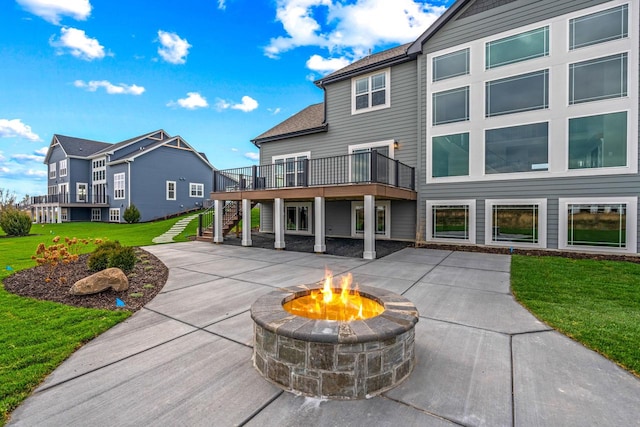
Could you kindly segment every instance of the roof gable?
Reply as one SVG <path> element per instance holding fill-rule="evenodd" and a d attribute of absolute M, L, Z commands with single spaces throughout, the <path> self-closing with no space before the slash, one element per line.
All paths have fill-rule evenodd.
<path fill-rule="evenodd" d="M 59 145 L 68 157 L 81 157 L 86 158 L 107 147 L 111 146 L 111 144 L 103 142 L 85 139 L 66 136 L 64 135 L 54 134 L 53 138 L 46 156 L 45 157 L 44 164 L 48 163 L 52 149 L 55 145 Z"/>
<path fill-rule="evenodd" d="M 153 151 L 161 147 L 165 147 L 182 150 L 189 151 L 193 153 L 212 169 L 216 169 L 208 160 L 208 159 L 196 150 L 183 139 L 179 136 L 175 136 L 168 140 L 158 141 L 153 141 L 150 145 L 141 146 L 136 150 L 132 151 L 126 155 L 118 158 L 109 164 L 115 164 L 125 162 L 132 162 L 137 158 Z"/>

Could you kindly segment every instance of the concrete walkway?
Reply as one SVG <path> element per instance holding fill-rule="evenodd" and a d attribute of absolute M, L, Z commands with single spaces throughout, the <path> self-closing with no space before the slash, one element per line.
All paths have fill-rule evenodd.
<path fill-rule="evenodd" d="M 593 352 L 543 325 L 514 301 L 509 289 L 509 256 L 408 248 L 373 262 L 361 259 L 193 242 L 146 247 L 170 267 L 169 279 L 162 292 L 141 311 L 81 348 L 65 362 L 12 414 L 11 426 L 231 426 L 513 426 L 640 426 L 640 380 Z M 414 301 L 421 314 L 416 330 L 416 367 L 408 380 L 384 395 L 361 401 L 323 401 L 291 395 L 266 382 L 252 366 L 252 323 L 248 309 L 255 299 L 277 287 L 314 282 L 323 278 L 325 265 L 337 275 L 351 272 L 357 282 L 392 290 Z"/>
<path fill-rule="evenodd" d="M 159 236 L 152 239 L 152 243 L 169 243 L 173 242 L 173 238 L 181 233 L 193 219 L 197 218 L 199 214 L 195 214 L 184 218 L 178 221 L 166 232 Z"/>

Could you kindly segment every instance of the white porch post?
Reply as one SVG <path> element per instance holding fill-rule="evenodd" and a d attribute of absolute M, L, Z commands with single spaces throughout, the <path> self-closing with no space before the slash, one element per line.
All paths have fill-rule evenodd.
<path fill-rule="evenodd" d="M 276 198 L 274 201 L 274 226 L 275 238 L 274 249 L 284 249 L 285 247 L 284 233 L 285 229 L 285 218 L 284 203 L 284 199 L 280 198 Z"/>
<path fill-rule="evenodd" d="M 242 246 L 252 246 L 251 229 L 251 199 L 242 199 L 242 218 L 243 222 L 242 233 Z"/>
<path fill-rule="evenodd" d="M 214 243 L 223 243 L 224 240 L 223 235 L 223 226 L 224 204 L 222 200 L 215 200 L 214 203 L 214 240 L 213 238 Z"/>
<path fill-rule="evenodd" d="M 363 259 L 376 260 L 375 241 L 375 197 L 372 195 L 364 195 L 364 246 Z"/>
<path fill-rule="evenodd" d="M 58 223 L 62 223 L 62 209 L 59 205 L 56 209 L 57 213 L 57 218 L 56 216 L 57 222 Z"/>
<path fill-rule="evenodd" d="M 325 233 L 325 201 L 324 197 L 315 197 L 314 202 L 315 243 L 314 248 L 314 252 L 318 253 L 322 253 L 326 252 Z"/>

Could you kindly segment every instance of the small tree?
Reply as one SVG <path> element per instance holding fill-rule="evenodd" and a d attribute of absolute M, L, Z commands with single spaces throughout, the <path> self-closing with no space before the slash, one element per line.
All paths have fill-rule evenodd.
<path fill-rule="evenodd" d="M 130 206 L 125 209 L 123 216 L 124 220 L 128 223 L 135 223 L 139 222 L 141 216 L 140 212 L 134 204 L 131 204 Z"/>
<path fill-rule="evenodd" d="M 0 228 L 9 236 L 27 236 L 30 232 L 32 224 L 32 220 L 29 214 L 17 210 L 13 207 L 7 208 L 5 207 L 0 213 Z"/>

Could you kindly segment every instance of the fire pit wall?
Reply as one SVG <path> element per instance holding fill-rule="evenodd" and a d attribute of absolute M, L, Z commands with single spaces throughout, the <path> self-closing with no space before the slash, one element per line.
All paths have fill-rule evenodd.
<path fill-rule="evenodd" d="M 369 287 L 360 287 L 360 294 L 381 303 L 386 310 L 380 315 L 366 320 L 344 321 L 314 320 L 290 314 L 282 308 L 283 303 L 295 298 L 309 294 L 310 290 L 319 288 L 320 284 L 288 288 L 272 292 L 258 299 L 250 310 L 255 323 L 254 352 L 254 366 L 265 378 L 288 391 L 309 396 L 336 399 L 358 399 L 371 397 L 394 387 L 404 380 L 411 372 L 414 366 L 414 326 L 418 319 L 418 313 L 414 305 L 404 297 L 385 290 Z"/>

